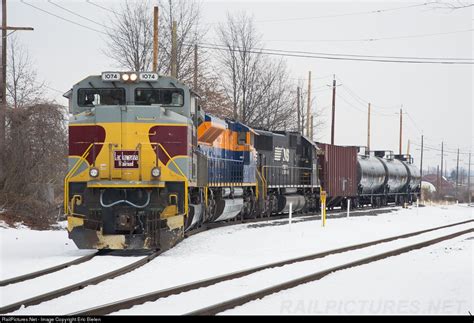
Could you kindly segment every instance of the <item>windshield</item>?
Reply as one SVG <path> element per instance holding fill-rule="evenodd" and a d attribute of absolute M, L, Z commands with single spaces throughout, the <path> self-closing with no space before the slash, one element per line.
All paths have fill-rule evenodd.
<path fill-rule="evenodd" d="M 179 107 L 183 106 L 184 102 L 184 93 L 182 89 L 162 89 L 141 89 L 139 88 L 135 90 L 135 105 L 146 105 L 159 104 L 169 106 Z"/>
<path fill-rule="evenodd" d="M 99 105 L 125 105 L 125 90 L 122 88 L 105 89 L 93 88 L 84 88 L 78 90 L 78 105 L 81 107 L 93 107 Z"/>

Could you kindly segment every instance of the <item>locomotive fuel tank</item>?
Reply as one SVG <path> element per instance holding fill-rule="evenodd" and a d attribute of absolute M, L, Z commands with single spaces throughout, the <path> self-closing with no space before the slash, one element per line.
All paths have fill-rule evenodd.
<path fill-rule="evenodd" d="M 359 155 L 357 159 L 358 173 L 358 183 L 359 189 L 360 194 L 369 194 L 377 192 L 383 187 L 387 180 L 386 171 L 383 163 L 380 158 L 372 156 L 363 155 Z"/>
<path fill-rule="evenodd" d="M 408 183 L 409 177 L 408 171 L 403 162 L 399 160 L 395 159 L 387 159 L 383 158 L 385 159 L 380 159 L 384 164 L 386 168 L 388 177 L 386 184 L 388 188 L 388 193 L 398 193 L 404 188 L 405 188 Z"/>
<path fill-rule="evenodd" d="M 292 204 L 292 212 L 297 212 L 303 209 L 305 205 L 305 198 L 303 195 L 295 194 L 291 194 L 287 195 L 280 195 L 278 198 L 278 212 L 281 213 L 288 213 L 289 211 L 290 204 Z"/>

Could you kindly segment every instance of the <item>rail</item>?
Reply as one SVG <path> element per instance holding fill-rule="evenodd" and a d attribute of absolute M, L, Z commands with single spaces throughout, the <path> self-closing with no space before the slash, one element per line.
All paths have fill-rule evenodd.
<path fill-rule="evenodd" d="M 101 305 L 73 313 L 68 315 L 104 315 L 121 310 L 129 309 L 134 306 L 150 302 L 156 301 L 162 298 L 210 286 L 219 283 L 243 277 L 264 270 L 293 264 L 306 261 L 319 259 L 327 256 L 365 248 L 375 245 L 415 236 L 434 231 L 474 222 L 473 220 L 459 222 L 408 233 L 363 243 L 338 248 L 276 262 L 262 265 L 255 267 L 197 281 L 148 293 L 107 304 Z M 217 312 L 195 312 L 190 314 L 215 314 L 223 310 L 220 307 Z M 462 230 L 462 234 L 474 231 L 474 229 Z M 425 243 L 434 243 L 432 239 Z M 229 306 L 234 307 L 232 302 Z M 449 235 L 448 237 L 453 237 L 453 235 Z M 209 307 L 204 310 L 209 310 Z M 332 271 L 328 271 L 328 274 Z"/>

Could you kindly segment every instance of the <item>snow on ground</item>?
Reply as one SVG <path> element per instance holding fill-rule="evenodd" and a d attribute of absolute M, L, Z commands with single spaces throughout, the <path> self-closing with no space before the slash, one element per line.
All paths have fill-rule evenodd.
<path fill-rule="evenodd" d="M 443 229 L 442 233 L 438 232 L 431 232 L 418 236 L 386 243 L 346 253 L 342 253 L 325 257 L 320 259 L 311 260 L 281 267 L 268 269 L 237 279 L 220 283 L 206 288 L 202 288 L 191 292 L 175 295 L 128 309 L 117 313 L 118 315 L 139 314 L 185 314 L 208 306 L 214 304 L 229 300 L 235 297 L 260 290 L 293 279 L 331 268 L 338 265 L 354 261 L 376 254 L 386 251 L 391 250 L 451 233 L 464 229 L 470 229 L 471 225 L 466 224 L 459 228 L 451 228 Z"/>
<path fill-rule="evenodd" d="M 63 230 L 41 231 L 31 230 L 23 226 L 12 228 L 0 225 L 0 280 L 9 278 L 25 274 L 71 261 L 81 256 L 96 251 L 88 250 L 78 250 L 72 241 L 68 239 L 67 232 Z"/>
<path fill-rule="evenodd" d="M 329 218 L 326 227 L 321 227 L 321 220 L 293 223 L 290 230 L 289 225 L 257 225 L 245 224 L 213 229 L 190 237 L 171 250 L 163 254 L 145 266 L 127 274 L 81 290 L 51 301 L 19 310 L 14 314 L 65 314 L 172 286 L 231 272 L 267 263 L 358 243 L 456 222 L 473 218 L 472 209 L 465 206 L 455 206 L 431 207 L 404 209 L 377 216 L 365 216 L 336 219 Z M 38 248 L 49 248 L 59 241 L 52 239 Z M 23 258 L 29 258 L 28 252 L 24 251 Z M 339 292 L 344 291 L 344 287 L 339 287 Z M 4 258 L 2 251 L 2 263 Z"/>
<path fill-rule="evenodd" d="M 474 260 L 473 255 L 474 235 L 470 234 L 412 252 L 365 265 L 333 273 L 325 278 L 274 294 L 222 313 L 227 315 L 246 314 L 295 314 L 299 315 L 310 314 L 453 314 L 468 315 L 469 311 L 473 314 L 474 304 L 474 281 L 473 274 Z"/>

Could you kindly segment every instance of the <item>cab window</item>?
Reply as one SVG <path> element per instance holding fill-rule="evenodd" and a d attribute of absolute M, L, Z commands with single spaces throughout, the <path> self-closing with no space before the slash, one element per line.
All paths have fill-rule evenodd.
<path fill-rule="evenodd" d="M 100 105 L 125 105 L 125 90 L 122 88 L 105 89 L 93 88 L 89 88 L 85 89 L 83 88 L 78 90 L 78 105 L 81 107 L 92 107 Z"/>
<path fill-rule="evenodd" d="M 148 105 L 157 104 L 174 107 L 179 107 L 183 106 L 184 102 L 184 93 L 182 89 L 162 89 L 143 89 L 139 88 L 135 90 L 135 105 Z"/>

